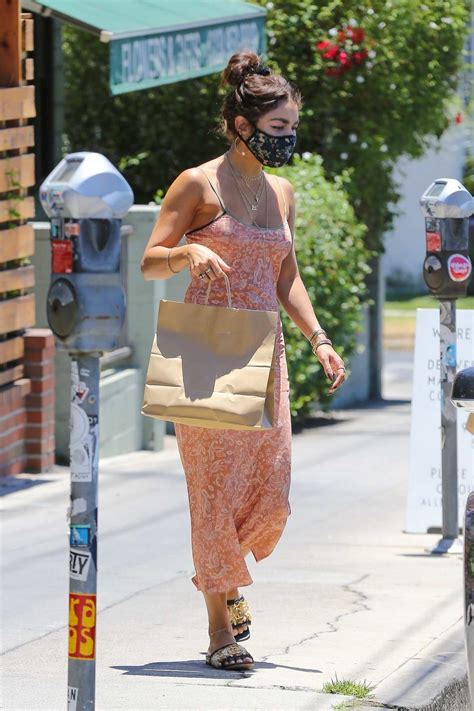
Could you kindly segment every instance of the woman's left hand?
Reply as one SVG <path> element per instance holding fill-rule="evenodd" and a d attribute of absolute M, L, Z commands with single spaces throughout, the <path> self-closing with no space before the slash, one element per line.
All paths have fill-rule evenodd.
<path fill-rule="evenodd" d="M 324 344 L 319 347 L 316 354 L 324 370 L 326 375 L 332 384 L 328 391 L 329 394 L 333 394 L 343 383 L 345 380 L 345 368 L 343 360 L 341 358 L 329 344 Z"/>

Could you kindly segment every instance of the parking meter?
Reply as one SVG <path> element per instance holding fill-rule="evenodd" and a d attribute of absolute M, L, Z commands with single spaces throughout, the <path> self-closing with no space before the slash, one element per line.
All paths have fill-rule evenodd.
<path fill-rule="evenodd" d="M 81 152 L 66 156 L 40 186 L 40 199 L 44 210 L 51 219 L 51 281 L 47 299 L 47 316 L 49 324 L 56 337 L 58 347 L 71 353 L 100 352 L 115 348 L 123 323 L 125 311 L 125 301 L 120 272 L 121 239 L 120 234 L 121 219 L 133 203 L 133 191 L 118 170 L 101 153 Z"/>
<path fill-rule="evenodd" d="M 133 203 L 133 193 L 125 179 L 105 157 L 97 153 L 83 152 L 67 155 L 40 186 L 40 200 L 45 211 L 51 219 L 51 280 L 47 298 L 47 317 L 58 347 L 71 355 L 70 425 L 70 452 L 71 500 L 69 512 L 69 610 L 68 675 L 68 708 L 83 711 L 95 709 L 95 683 L 97 590 L 99 413 L 100 354 L 116 347 L 125 317 L 125 297 L 121 276 L 121 220 Z"/>
<path fill-rule="evenodd" d="M 420 199 L 421 210 L 425 220 L 426 255 L 423 266 L 424 280 L 432 295 L 439 300 L 440 318 L 440 339 L 441 447 L 442 499 L 442 538 L 431 552 L 438 554 L 456 552 L 459 527 L 458 519 L 457 452 L 457 411 L 450 397 L 456 369 L 456 299 L 465 296 L 471 275 L 472 267 L 468 252 L 469 242 L 469 219 L 474 210 L 474 198 L 457 179 L 441 178 L 431 183 Z"/>
<path fill-rule="evenodd" d="M 425 282 L 433 296 L 442 299 L 455 299 L 466 295 L 472 269 L 471 261 L 468 254 L 469 238 L 469 219 L 474 210 L 474 200 L 471 195 L 457 179 L 436 179 L 423 194 L 420 200 L 421 209 L 425 219 L 426 247 L 426 256 L 423 266 L 423 274 Z"/>
<path fill-rule="evenodd" d="M 470 492 L 466 503 L 464 527 L 464 627 L 468 678 L 472 709 L 474 707 L 474 492 Z M 453 403 L 456 407 L 463 408 L 469 412 L 467 427 L 470 433 L 474 435 L 474 367 L 469 367 L 457 372 L 453 384 L 451 398 Z"/>

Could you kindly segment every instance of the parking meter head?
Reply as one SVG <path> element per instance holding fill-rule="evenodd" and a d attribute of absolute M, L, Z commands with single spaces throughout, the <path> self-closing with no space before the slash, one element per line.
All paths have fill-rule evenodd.
<path fill-rule="evenodd" d="M 426 256 L 423 266 L 423 277 L 432 295 L 440 299 L 455 299 L 466 295 L 472 271 L 472 267 L 468 252 L 469 246 L 469 226 L 470 216 L 474 211 L 474 199 L 458 180 L 446 178 L 434 180 L 423 194 L 420 201 L 421 210 L 425 219 Z"/>
<path fill-rule="evenodd" d="M 103 352 L 114 349 L 118 346 L 125 317 L 125 295 L 121 269 L 122 243 L 121 218 L 133 204 L 133 193 L 127 182 L 107 158 L 97 153 L 85 152 L 67 155 L 40 186 L 40 198 L 44 209 L 51 218 L 51 281 L 47 299 L 47 315 L 49 324 L 55 336 L 58 349 L 74 354 Z"/>
<path fill-rule="evenodd" d="M 99 218 L 103 219 L 122 218 L 128 211 L 133 203 L 134 196 L 130 186 L 121 174 L 105 156 L 94 152 L 79 152 L 67 155 L 46 178 L 40 187 L 40 200 L 43 208 L 49 217 L 78 218 Z"/>
<path fill-rule="evenodd" d="M 474 213 L 474 199 L 466 188 L 457 179 L 447 178 L 440 178 L 433 181 L 420 198 L 420 204 L 423 215 L 445 219 L 450 217 L 461 219 L 467 218 Z"/>
<path fill-rule="evenodd" d="M 457 407 L 462 408 L 471 413 L 474 413 L 474 367 L 471 366 L 458 371 L 455 376 L 452 387 L 451 396 L 452 403 Z"/>

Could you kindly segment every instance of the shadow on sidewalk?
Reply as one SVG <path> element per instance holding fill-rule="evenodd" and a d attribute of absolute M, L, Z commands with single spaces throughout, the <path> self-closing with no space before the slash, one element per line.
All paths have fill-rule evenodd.
<path fill-rule="evenodd" d="M 13 476 L 7 476 L 0 478 L 0 497 L 36 486 L 40 484 L 49 483 L 53 479 L 47 479 L 17 476 L 11 475 Z"/>
<path fill-rule="evenodd" d="M 280 665 L 266 661 L 256 661 L 255 665 L 252 669 L 244 670 L 237 670 L 233 671 L 216 669 L 206 664 L 201 660 L 182 660 L 154 662 L 139 666 L 111 666 L 112 669 L 123 671 L 125 675 L 138 675 L 164 677 L 187 678 L 218 678 L 233 679 L 238 678 L 239 675 L 245 677 L 259 670 L 280 668 L 311 673 L 323 673 L 318 669 L 313 669 L 303 668 L 285 665 Z"/>
<path fill-rule="evenodd" d="M 316 411 L 303 423 L 292 423 L 292 433 L 295 434 L 308 430 L 351 422 L 357 419 L 357 412 L 378 411 L 397 406 L 407 405 L 411 404 L 411 399 L 382 399 L 376 400 L 371 400 L 358 403 L 350 407 L 342 409 L 334 409 L 327 412 L 320 411 Z"/>

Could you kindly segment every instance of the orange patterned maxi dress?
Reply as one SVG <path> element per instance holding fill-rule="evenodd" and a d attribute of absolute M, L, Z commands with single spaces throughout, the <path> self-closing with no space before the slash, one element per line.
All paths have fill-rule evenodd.
<path fill-rule="evenodd" d="M 291 430 L 288 374 L 282 324 L 278 317 L 274 366 L 275 372 L 275 417 L 273 429 L 265 430 L 243 430 L 213 429 L 175 423 L 176 439 L 186 479 L 190 507 L 193 561 L 196 573 L 192 580 L 198 590 L 212 594 L 251 584 L 252 580 L 242 552 L 251 551 L 257 562 L 272 552 L 282 533 L 291 510 L 288 499 L 291 473 Z M 213 250 L 232 268 L 229 277 L 233 306 L 240 308 L 278 311 L 276 287 L 282 261 L 292 248 L 292 237 L 288 222 L 276 229 L 245 225 L 226 211 L 219 195 L 212 184 L 224 212 L 207 225 L 186 234 L 187 243 L 201 243 Z M 204 303 L 208 282 L 193 276 L 184 296 L 184 302 Z M 212 281 L 208 305 L 228 305 L 224 278 Z"/>

